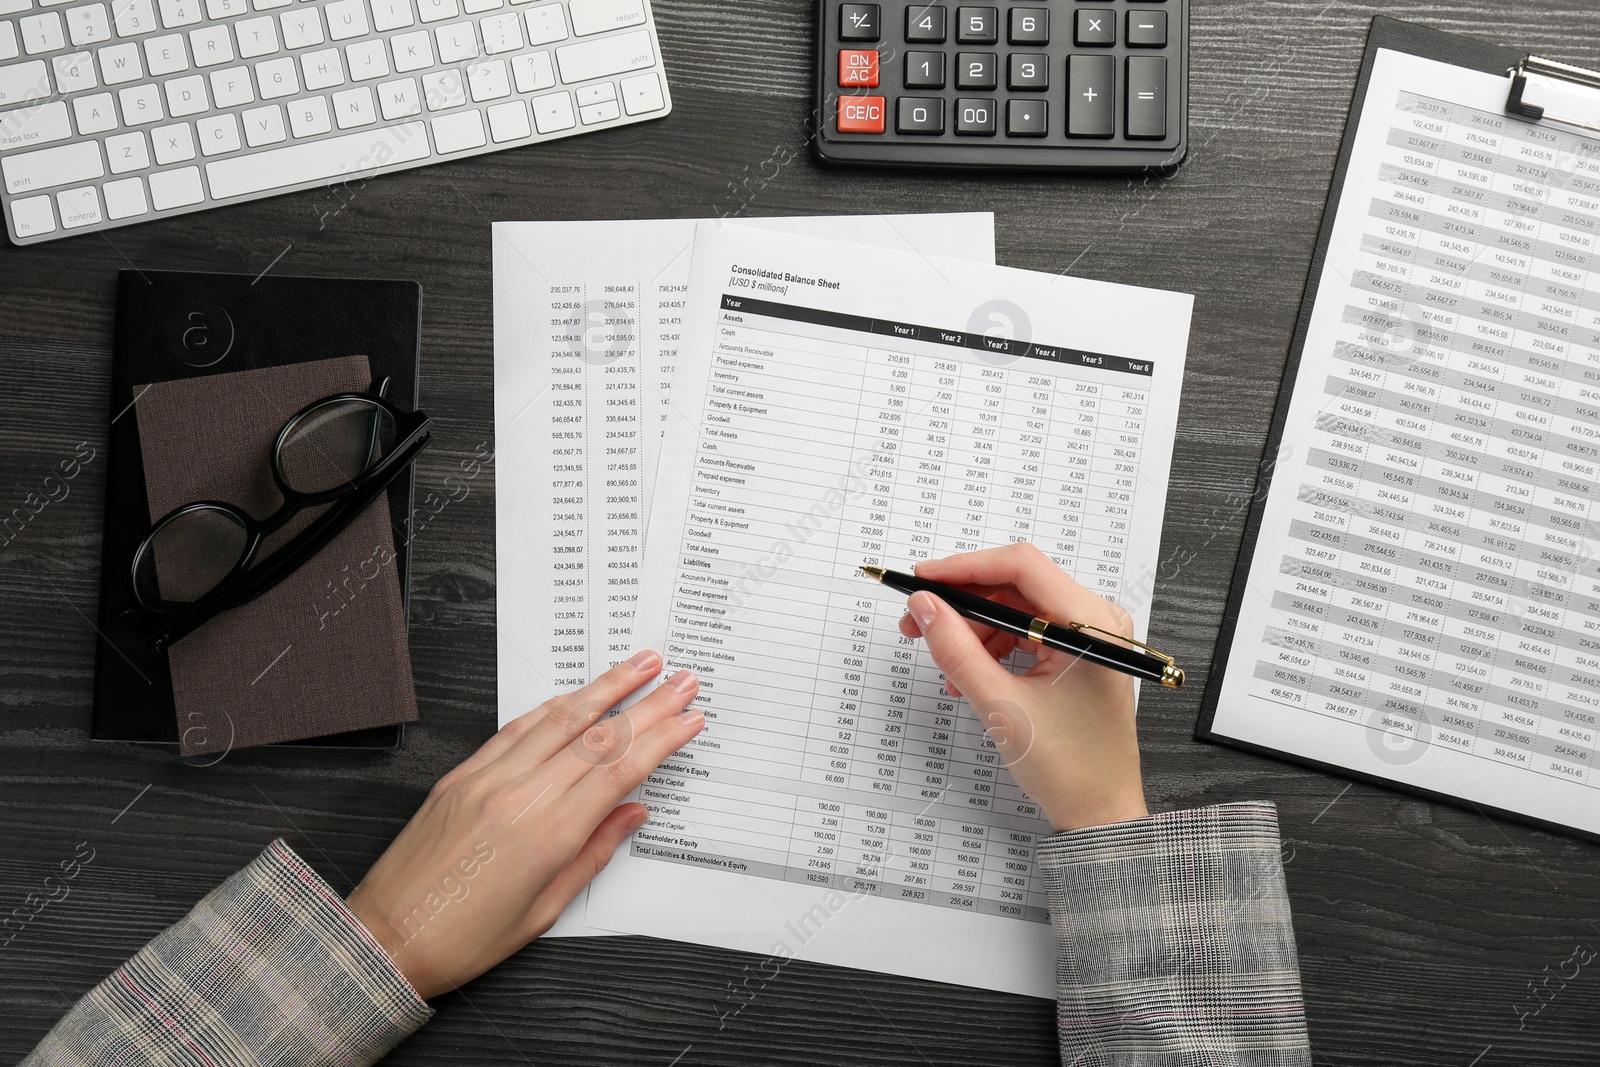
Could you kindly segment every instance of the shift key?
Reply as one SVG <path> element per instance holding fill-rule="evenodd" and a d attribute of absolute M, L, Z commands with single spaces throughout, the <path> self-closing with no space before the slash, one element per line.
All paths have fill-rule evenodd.
<path fill-rule="evenodd" d="M 655 62 L 654 48 L 648 31 L 638 30 L 626 33 L 558 48 L 556 54 L 563 82 L 571 84 L 614 75 L 653 66 Z"/>
<path fill-rule="evenodd" d="M 0 157 L 0 171 L 3 171 L 7 192 L 13 195 L 103 177 L 105 172 L 98 142 L 86 141 L 37 151 Z"/>

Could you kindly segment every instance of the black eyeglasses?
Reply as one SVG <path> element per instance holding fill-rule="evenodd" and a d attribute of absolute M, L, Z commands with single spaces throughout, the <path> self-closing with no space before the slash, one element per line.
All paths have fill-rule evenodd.
<path fill-rule="evenodd" d="M 151 648 L 162 651 L 221 613 L 249 602 L 276 586 L 344 531 L 413 462 L 431 440 L 431 420 L 422 412 L 403 413 L 386 399 L 388 380 L 375 381 L 369 393 L 339 393 L 310 404 L 288 420 L 278 434 L 271 453 L 272 474 L 285 503 L 270 517 L 260 522 L 230 503 L 203 500 L 179 507 L 157 522 L 136 551 L 131 569 L 134 598 L 145 611 L 165 618 L 142 639 Z M 256 560 L 264 540 L 307 508 L 334 505 L 267 558 Z"/>

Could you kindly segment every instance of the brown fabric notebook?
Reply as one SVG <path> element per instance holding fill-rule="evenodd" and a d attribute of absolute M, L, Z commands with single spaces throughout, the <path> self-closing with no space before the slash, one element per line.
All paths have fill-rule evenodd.
<path fill-rule="evenodd" d="M 416 721 L 417 711 L 389 510 L 379 500 L 307 564 L 259 599 L 221 615 L 173 646 L 168 653 L 182 754 L 196 755 Z M 366 357 L 355 356 L 154 384 L 137 393 L 136 413 L 152 523 L 182 504 L 203 500 L 227 501 L 260 519 L 272 514 L 282 502 L 270 469 L 271 446 L 284 423 L 303 406 L 336 392 L 364 392 L 372 382 Z M 267 554 L 317 516 L 315 510 L 303 513 L 262 548 Z"/>

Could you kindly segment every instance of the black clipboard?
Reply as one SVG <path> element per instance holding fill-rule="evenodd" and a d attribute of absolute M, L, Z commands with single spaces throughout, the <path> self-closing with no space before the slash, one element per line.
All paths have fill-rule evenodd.
<path fill-rule="evenodd" d="M 1381 48 L 1435 60 L 1466 69 L 1508 77 L 1507 113 L 1531 122 L 1545 118 L 1542 109 L 1523 103 L 1524 72 L 1540 73 L 1580 82 L 1591 73 L 1537 59 L 1525 52 L 1378 15 L 1372 23 L 1307 280 L 1254 493 L 1194 737 L 1260 755 L 1293 762 L 1347 778 L 1386 787 L 1582 839 L 1600 842 L 1599 834 L 1368 773 L 1213 733 L 1214 719 L 1268 499 L 1274 466 L 1268 459 L 1279 451 L 1296 385 L 1300 365 L 1377 53 Z"/>
<path fill-rule="evenodd" d="M 94 702 L 90 733 L 92 740 L 178 745 L 179 735 L 167 655 L 145 648 L 131 613 L 131 584 L 126 580 L 136 548 L 149 529 L 145 477 L 136 418 L 123 418 L 135 404 L 140 385 L 308 361 L 356 352 L 367 354 L 374 375 L 391 378 L 390 397 L 412 411 L 417 407 L 420 360 L 421 287 L 416 282 L 125 270 L 119 276 L 113 361 Z M 402 604 L 409 606 L 410 540 L 414 470 L 396 480 L 388 494 Z M 404 725 L 376 727 L 272 746 L 395 749 L 403 744 Z"/>

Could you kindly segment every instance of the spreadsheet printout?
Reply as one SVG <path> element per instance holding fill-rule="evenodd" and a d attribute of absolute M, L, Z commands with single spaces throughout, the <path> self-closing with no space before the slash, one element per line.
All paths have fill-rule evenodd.
<path fill-rule="evenodd" d="M 1185 357 L 1191 297 L 795 237 L 702 226 L 695 249 L 689 331 L 679 361 L 652 517 L 638 630 L 642 643 L 662 642 L 667 671 L 690 667 L 699 675 L 706 730 L 653 774 L 638 794 L 653 816 L 593 885 L 587 913 L 590 925 L 1053 998 L 1054 946 L 1032 849 L 1050 828 L 1013 780 L 969 708 L 948 695 L 927 653 L 896 630 L 905 600 L 860 576 L 861 563 L 907 567 L 919 559 L 1027 539 L 1147 624 Z"/>
<path fill-rule="evenodd" d="M 497 464 L 498 707 L 501 726 L 558 692 L 579 687 L 633 652 L 630 634 L 661 427 L 667 417 L 670 379 L 683 322 L 696 220 L 498 223 L 494 225 L 496 454 Z M 994 262 L 993 215 L 987 212 L 930 215 L 815 217 L 728 222 L 811 233 L 857 242 Z"/>
<path fill-rule="evenodd" d="M 1600 770 L 1595 767 L 1600 709 L 1600 588 L 1594 520 L 1600 456 L 1600 140 L 1505 116 L 1506 79 L 1383 49 L 1377 54 L 1346 177 L 1211 730 L 1219 735 L 1590 832 L 1600 832 Z"/>

